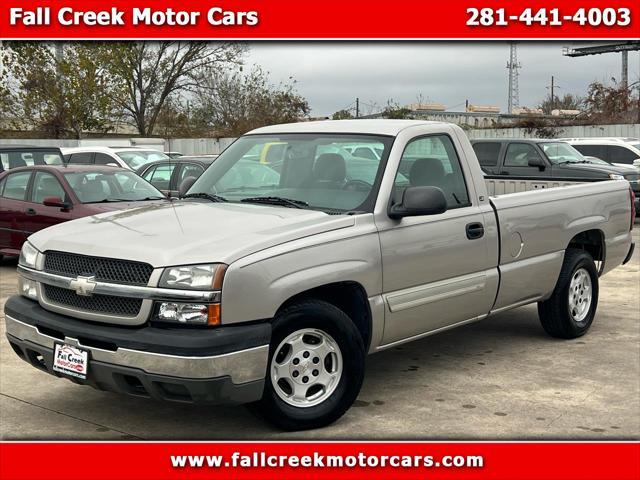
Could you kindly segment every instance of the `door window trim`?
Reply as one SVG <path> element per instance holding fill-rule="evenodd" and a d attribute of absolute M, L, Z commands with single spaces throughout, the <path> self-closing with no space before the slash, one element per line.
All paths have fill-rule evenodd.
<path fill-rule="evenodd" d="M 464 185 L 467 195 L 468 203 L 447 209 L 444 213 L 445 214 L 451 210 L 458 210 L 475 206 L 469 191 L 469 186 L 467 181 L 467 177 L 464 166 L 454 140 L 448 133 L 430 133 L 413 137 L 405 146 L 400 157 L 400 161 L 399 162 L 393 178 L 393 184 L 395 187 L 395 182 L 400 169 L 400 165 L 407 149 L 413 142 L 432 137 L 447 137 L 451 143 L 451 145 L 458 161 Z M 393 190 L 393 185 L 387 202 L 387 217 L 392 206 L 393 196 Z M 421 215 L 413 218 L 427 218 L 438 217 L 443 214 L 437 215 Z"/>

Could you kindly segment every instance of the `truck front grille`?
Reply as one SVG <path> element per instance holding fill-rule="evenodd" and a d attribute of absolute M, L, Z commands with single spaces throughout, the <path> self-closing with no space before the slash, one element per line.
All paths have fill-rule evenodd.
<path fill-rule="evenodd" d="M 146 286 L 154 268 L 146 263 L 134 261 L 88 256 L 56 251 L 46 251 L 43 269 L 48 272 L 70 277 L 83 276 L 94 276 L 95 280 L 110 283 L 129 284 L 133 285 Z"/>
<path fill-rule="evenodd" d="M 98 294 L 90 296 L 81 296 L 76 294 L 75 291 L 50 285 L 43 285 L 45 297 L 52 303 L 74 309 L 85 311 L 127 317 L 136 317 L 140 311 L 142 304 L 142 299 L 130 298 Z"/>

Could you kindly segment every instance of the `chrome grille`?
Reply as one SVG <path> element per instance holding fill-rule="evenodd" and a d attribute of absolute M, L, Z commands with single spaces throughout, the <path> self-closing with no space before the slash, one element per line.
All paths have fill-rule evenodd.
<path fill-rule="evenodd" d="M 43 285 L 45 297 L 50 301 L 58 305 L 91 312 L 116 315 L 116 316 L 133 317 L 137 316 L 142 306 L 142 299 L 130 298 L 98 294 L 90 296 L 81 296 L 76 294 L 75 291 L 50 285 Z"/>
<path fill-rule="evenodd" d="M 94 276 L 96 281 L 146 286 L 154 268 L 146 263 L 134 261 L 88 256 L 56 251 L 45 251 L 44 270 L 48 272 L 72 277 L 81 276 Z"/>

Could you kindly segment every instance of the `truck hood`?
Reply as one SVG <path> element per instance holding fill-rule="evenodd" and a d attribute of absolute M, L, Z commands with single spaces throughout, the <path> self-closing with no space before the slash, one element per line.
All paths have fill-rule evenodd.
<path fill-rule="evenodd" d="M 131 209 L 99 214 L 64 223 L 45 229 L 30 236 L 29 240 L 39 251 L 56 250 L 88 255 L 143 261 L 157 267 L 175 265 L 219 262 L 230 263 L 242 257 L 270 247 L 305 237 L 352 226 L 355 222 L 353 217 L 342 215 L 329 215 L 320 211 L 260 205 L 229 203 L 214 203 L 197 200 L 188 200 L 151 204 Z"/>

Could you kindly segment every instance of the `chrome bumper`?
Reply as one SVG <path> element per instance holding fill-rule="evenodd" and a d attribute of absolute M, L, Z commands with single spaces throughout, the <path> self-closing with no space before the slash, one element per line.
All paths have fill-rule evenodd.
<path fill-rule="evenodd" d="M 90 352 L 90 360 L 122 367 L 139 369 L 149 374 L 189 379 L 208 379 L 228 376 L 235 385 L 264 379 L 267 365 L 269 346 L 265 345 L 214 356 L 190 357 L 162 354 L 124 348 L 118 348 L 114 351 L 85 346 L 77 338 L 65 337 L 63 342 L 79 347 Z M 29 342 L 53 350 L 56 343 L 62 343 L 62 340 L 41 333 L 38 328 L 5 315 L 6 329 L 7 334 L 23 342 Z"/>

